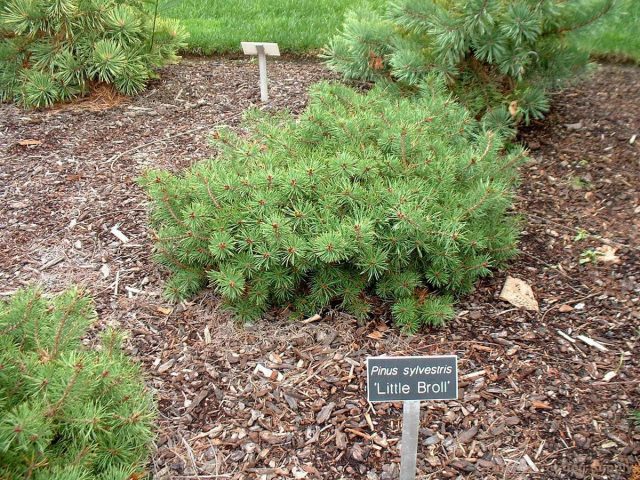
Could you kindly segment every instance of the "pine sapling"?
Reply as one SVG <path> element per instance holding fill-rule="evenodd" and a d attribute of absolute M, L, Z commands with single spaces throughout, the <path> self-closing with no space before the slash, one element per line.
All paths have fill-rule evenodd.
<path fill-rule="evenodd" d="M 110 329 L 103 333 L 99 350 L 83 347 L 81 339 L 95 319 L 95 313 L 90 299 L 77 290 L 73 289 L 49 299 L 38 289 L 29 289 L 17 292 L 8 303 L 0 305 L 0 479 L 41 478 L 83 480 L 88 478 L 122 480 L 140 477 L 144 472 L 153 437 L 154 403 L 142 380 L 139 368 L 126 358 L 121 348 L 121 335 Z"/>
<path fill-rule="evenodd" d="M 27 107 L 48 107 L 58 102 L 65 102 L 87 93 L 98 83 L 110 84 L 121 94 L 134 95 L 143 90 L 150 79 L 156 76 L 155 69 L 178 59 L 176 52 L 185 46 L 187 35 L 183 28 L 175 21 L 156 18 L 149 10 L 147 2 L 139 0 L 124 2 L 117 0 L 59 0 L 46 2 L 30 0 L 0 1 L 0 101 L 12 101 Z"/>
<path fill-rule="evenodd" d="M 388 0 L 384 13 L 361 8 L 348 14 L 342 31 L 331 40 L 324 53 L 328 66 L 348 79 L 389 82 L 397 82 L 405 89 L 413 90 L 435 71 L 444 77 L 450 89 L 471 111 L 494 129 L 505 133 L 519 122 L 529 123 L 533 119 L 542 118 L 549 108 L 549 92 L 584 71 L 588 65 L 588 52 L 580 50 L 572 40 L 572 33 L 595 24 L 613 9 L 616 0 L 403 0 Z"/>
<path fill-rule="evenodd" d="M 394 319 L 410 332 L 424 325 L 440 325 L 453 315 L 452 303 L 456 295 L 472 290 L 476 279 L 487 275 L 515 253 L 517 223 L 510 211 L 518 166 L 523 159 L 522 149 L 504 150 L 502 134 L 489 130 L 449 97 L 439 78 L 430 75 L 420 87 L 421 95 L 403 98 L 378 87 L 366 94 L 336 84 L 320 84 L 311 91 L 309 107 L 300 118 L 249 113 L 246 135 L 238 136 L 226 128 L 215 133 L 219 157 L 196 165 L 180 175 L 151 170 L 142 180 L 152 199 L 151 219 L 157 231 L 156 256 L 172 273 L 165 290 L 174 300 L 189 297 L 208 284 L 217 290 L 229 308 L 241 319 L 255 319 L 274 306 L 298 316 L 315 314 L 332 304 L 360 318 L 367 318 L 374 295 L 390 302 Z"/>

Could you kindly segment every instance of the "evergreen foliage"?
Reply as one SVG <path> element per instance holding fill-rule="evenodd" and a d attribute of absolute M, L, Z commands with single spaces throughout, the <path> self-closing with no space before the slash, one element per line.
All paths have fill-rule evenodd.
<path fill-rule="evenodd" d="M 0 479 L 127 480 L 143 473 L 153 435 L 151 427 L 155 409 L 152 398 L 146 390 L 138 367 L 127 359 L 120 347 L 120 337 L 114 330 L 103 334 L 100 351 L 83 348 L 80 339 L 96 317 L 91 301 L 75 289 L 48 300 L 38 289 L 21 290 L 7 303 L 0 305 Z"/>
<path fill-rule="evenodd" d="M 175 300 L 188 297 L 210 282 L 240 319 L 255 319 L 271 306 L 282 306 L 298 315 L 309 315 L 335 303 L 360 318 L 368 315 L 372 293 L 392 302 L 393 317 L 411 332 L 426 324 L 440 324 L 452 315 L 452 295 L 471 290 L 476 280 L 514 254 L 517 234 L 514 218 L 507 214 L 523 151 L 504 153 L 501 135 L 485 129 L 444 93 L 445 86 L 436 77 L 429 77 L 421 86 L 422 95 L 404 99 L 379 87 L 364 95 L 341 85 L 321 84 L 312 89 L 308 108 L 298 121 L 287 115 L 263 116 L 252 112 L 248 133 L 240 137 L 224 129 L 216 134 L 219 157 L 196 165 L 181 176 L 162 171 L 150 171 L 143 180 L 152 200 L 152 219 L 157 230 L 156 256 L 173 273 L 166 290 Z"/>
<path fill-rule="evenodd" d="M 588 52 L 577 49 L 568 36 L 573 31 L 594 23 L 610 11 L 615 0 L 388 0 L 385 15 L 369 10 L 354 11 L 347 15 L 342 32 L 335 36 L 325 50 L 328 65 L 348 79 L 395 81 L 414 88 L 431 72 L 438 72 L 444 76 L 455 95 L 475 114 L 480 116 L 491 110 L 487 120 L 497 125 L 542 118 L 549 108 L 548 92 L 586 69 L 588 62 Z"/>
<path fill-rule="evenodd" d="M 111 84 L 120 92 L 127 95 L 139 93 L 154 75 L 154 68 L 176 60 L 176 51 L 185 45 L 186 34 L 177 22 L 154 18 L 145 0 L 0 0 L 0 101 L 14 101 L 28 107 L 46 107 L 87 93 L 96 81 Z"/>

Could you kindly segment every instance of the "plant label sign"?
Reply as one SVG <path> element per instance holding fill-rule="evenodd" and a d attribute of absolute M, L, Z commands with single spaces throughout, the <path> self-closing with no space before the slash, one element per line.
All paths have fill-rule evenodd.
<path fill-rule="evenodd" d="M 369 402 L 386 402 L 419 400 L 457 400 L 458 389 L 457 356 L 453 355 L 445 356 L 367 357 L 367 390 Z"/>
<path fill-rule="evenodd" d="M 417 449 L 420 420 L 420 400 L 455 400 L 458 395 L 458 383 L 457 356 L 453 355 L 440 356 L 367 357 L 367 396 L 369 402 L 403 402 L 403 419 L 401 449 L 400 480 L 415 480 L 417 468 Z"/>
<path fill-rule="evenodd" d="M 241 46 L 245 55 L 258 55 L 260 82 L 261 101 L 266 102 L 268 101 L 268 83 L 266 57 L 269 56 L 280 56 L 279 48 L 277 43 L 255 42 L 241 42 Z"/>

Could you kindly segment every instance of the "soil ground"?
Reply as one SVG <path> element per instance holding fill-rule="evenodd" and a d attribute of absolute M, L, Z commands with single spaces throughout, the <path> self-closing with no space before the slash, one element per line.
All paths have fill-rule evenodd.
<path fill-rule="evenodd" d="M 208 291 L 189 302 L 168 305 L 161 296 L 164 273 L 152 260 L 152 234 L 146 227 L 146 198 L 134 180 L 148 167 L 179 169 L 215 154 L 205 140 L 216 124 L 237 125 L 242 111 L 257 100 L 257 66 L 245 60 L 187 60 L 166 70 L 144 95 L 132 100 L 97 95 L 78 104 L 43 112 L 26 112 L 9 105 L 0 105 L 0 293 L 5 296 L 23 285 L 38 282 L 55 292 L 72 283 L 83 284 L 95 298 L 102 325 L 116 325 L 130 332 L 128 350 L 143 363 L 160 405 L 160 431 L 151 469 L 158 479 L 397 478 L 401 405 L 366 403 L 364 359 L 371 354 L 458 354 L 460 373 L 460 400 L 423 404 L 418 464 L 420 478 L 549 479 L 627 479 L 640 454 L 640 430 L 629 421 L 629 412 L 640 400 L 640 264 L 639 260 L 640 166 L 640 68 L 604 65 L 589 79 L 557 95 L 549 118 L 522 131 L 521 140 L 531 148 L 531 161 L 523 168 L 517 208 L 524 218 L 520 256 L 507 269 L 482 282 L 474 293 L 459 303 L 455 321 L 412 337 L 400 336 L 384 315 L 363 326 L 337 311 L 323 312 L 321 320 L 302 324 L 272 318 L 241 328 L 220 309 L 216 296 Z M 305 91 L 312 82 L 332 76 L 317 62 L 284 60 L 269 64 L 272 100 L 266 108 L 300 110 L 306 101 Z M 507 274 L 530 283 L 540 304 L 540 313 L 521 311 L 497 299 Z M 259 364 L 283 375 L 269 380 L 256 369 Z M 604 352 L 575 338 L 586 335 L 607 348 Z M 111 232 L 114 226 L 129 239 L 125 244 Z M 605 246 L 605 256 L 594 253 Z"/>

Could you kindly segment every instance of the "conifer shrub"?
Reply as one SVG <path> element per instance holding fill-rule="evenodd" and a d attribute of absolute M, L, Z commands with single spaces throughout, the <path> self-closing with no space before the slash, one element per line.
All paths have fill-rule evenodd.
<path fill-rule="evenodd" d="M 80 340 L 96 317 L 91 300 L 76 290 L 71 290 L 49 299 L 35 288 L 17 292 L 8 303 L 0 304 L 0 479 L 123 480 L 142 477 L 153 437 L 152 426 L 155 410 L 154 401 L 145 388 L 138 366 L 127 359 L 120 347 L 120 336 L 112 329 L 103 335 L 99 351 L 83 347 Z"/>
<path fill-rule="evenodd" d="M 174 21 L 156 19 L 147 0 L 124 1 L 120 0 L 0 0 L 0 101 L 13 101 L 28 107 L 47 107 L 57 102 L 63 102 L 87 93 L 98 82 L 113 85 L 117 91 L 126 95 L 134 95 L 144 89 L 148 80 L 155 76 L 155 68 L 177 60 L 176 51 L 185 46 L 186 32 Z"/>
<path fill-rule="evenodd" d="M 342 31 L 331 40 L 324 53 L 330 68 L 342 74 L 345 78 L 370 81 L 396 81 L 410 88 L 415 87 L 432 71 L 443 75 L 452 91 L 474 114 L 480 116 L 489 113 L 487 120 L 499 126 L 543 117 L 549 108 L 548 92 L 585 70 L 588 64 L 588 52 L 579 50 L 571 40 L 570 33 L 593 24 L 612 9 L 614 0 L 388 0 L 385 14 L 367 10 L 354 11 L 348 14 Z"/>
<path fill-rule="evenodd" d="M 405 99 L 378 87 L 365 94 L 337 84 L 319 84 L 310 92 L 310 104 L 298 120 L 286 115 L 266 116 L 250 113 L 247 133 L 240 136 L 224 129 L 215 134 L 219 157 L 200 163 L 179 176 L 163 171 L 150 171 L 143 180 L 152 200 L 151 217 L 157 233 L 156 256 L 173 273 L 167 284 L 167 294 L 178 300 L 190 296 L 210 282 L 240 319 L 254 319 L 274 305 L 300 315 L 310 315 L 334 304 L 361 318 L 368 315 L 373 294 L 389 301 L 395 320 L 411 332 L 426 324 L 440 324 L 452 315 L 452 295 L 473 289 L 474 282 L 514 254 L 517 234 L 514 217 L 508 214 L 522 150 L 504 153 L 501 135 L 486 130 L 443 92 L 444 86 L 431 76 L 421 87 L 422 95 Z"/>

